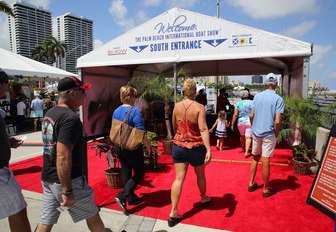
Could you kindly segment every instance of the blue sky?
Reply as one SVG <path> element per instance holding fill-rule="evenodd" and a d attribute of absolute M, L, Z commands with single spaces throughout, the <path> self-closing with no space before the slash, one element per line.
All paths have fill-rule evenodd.
<path fill-rule="evenodd" d="M 314 54 L 311 58 L 310 69 L 310 80 L 319 80 L 322 86 L 326 86 L 330 89 L 336 90 L 336 27 L 333 23 L 336 16 L 336 0 L 228 0 L 220 0 L 220 17 L 227 20 L 297 39 L 314 44 Z M 94 21 L 94 44 L 96 48 L 122 34 L 132 28 L 168 10 L 173 7 L 178 7 L 211 16 L 216 16 L 216 6 L 217 0 L 95 0 L 26 0 L 25 2 L 35 5 L 39 5 L 52 12 L 54 18 L 69 12 L 79 16 L 83 16 Z M 0 47 L 9 49 L 8 29 L 7 18 L 2 12 L 0 15 Z M 250 82 L 250 78 L 240 78 L 246 82 Z M 16 1 L 10 0 L 4 0 L 10 4 Z"/>

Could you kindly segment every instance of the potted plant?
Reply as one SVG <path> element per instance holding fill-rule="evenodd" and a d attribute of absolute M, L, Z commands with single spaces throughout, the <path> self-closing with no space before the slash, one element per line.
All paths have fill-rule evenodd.
<path fill-rule="evenodd" d="M 302 163 L 306 163 L 306 169 L 309 170 L 309 167 L 317 163 L 312 159 L 315 155 L 314 144 L 315 144 L 316 134 L 317 128 L 321 126 L 331 125 L 330 109 L 326 108 L 320 108 L 314 104 L 313 96 L 306 99 L 304 98 L 284 97 L 285 108 L 278 137 L 278 143 L 282 140 L 286 140 L 293 150 L 293 158 L 294 166 L 299 165 L 303 166 Z M 305 145 L 309 143 L 309 147 Z M 300 164 L 296 164 L 297 162 L 301 162 Z M 309 173 L 307 170 L 305 174 Z"/>
<path fill-rule="evenodd" d="M 140 97 L 146 100 L 149 105 L 155 101 L 160 101 L 164 102 L 165 122 L 167 134 L 166 138 L 162 140 L 164 147 L 164 154 L 171 154 L 172 148 L 172 141 L 173 135 L 171 121 L 171 117 L 172 111 L 170 103 L 174 102 L 174 85 L 173 81 L 170 81 L 165 78 L 165 73 L 161 72 L 155 77 L 150 77 L 146 76 L 142 77 L 133 77 L 129 84 L 134 86 L 142 93 Z M 177 76 L 185 76 L 188 71 L 182 68 L 178 72 Z"/>
<path fill-rule="evenodd" d="M 109 187 L 113 189 L 123 188 L 122 175 L 122 170 L 120 167 L 119 161 L 112 143 L 109 138 L 106 138 L 101 140 L 96 144 L 90 147 L 96 149 L 96 155 L 100 157 L 101 158 L 102 153 L 105 153 L 106 159 L 108 166 L 108 167 L 105 171 L 104 170 L 107 181 Z"/>
<path fill-rule="evenodd" d="M 153 169 L 157 165 L 157 161 L 158 157 L 157 158 L 158 152 L 158 137 L 156 133 L 155 132 L 147 131 L 147 137 L 151 145 L 151 153 L 148 153 L 147 150 L 144 150 L 144 159 L 145 168 L 149 170 Z"/>
<path fill-rule="evenodd" d="M 316 154 L 316 153 L 314 149 L 315 148 L 309 147 L 304 143 L 300 143 L 302 144 L 295 145 L 292 147 L 293 153 L 293 159 L 294 173 L 302 175 L 306 175 L 311 173 L 311 167 L 316 166 L 318 163 L 316 159 L 314 159 Z"/>

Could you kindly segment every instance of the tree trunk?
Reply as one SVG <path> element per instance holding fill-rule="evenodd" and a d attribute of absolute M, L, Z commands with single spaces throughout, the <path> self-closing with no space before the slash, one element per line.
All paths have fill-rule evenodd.
<path fill-rule="evenodd" d="M 170 108 L 169 104 L 166 103 L 165 106 L 165 120 L 167 132 L 167 139 L 171 140 L 173 138 L 172 133 L 171 125 L 170 120 Z"/>

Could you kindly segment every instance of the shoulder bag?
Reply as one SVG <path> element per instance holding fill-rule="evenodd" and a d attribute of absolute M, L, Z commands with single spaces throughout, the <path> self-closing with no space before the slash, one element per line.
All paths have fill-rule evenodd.
<path fill-rule="evenodd" d="M 116 145 L 117 145 L 122 149 L 130 150 L 132 151 L 137 149 L 143 142 L 145 132 L 144 130 L 140 130 L 127 124 L 126 122 L 129 115 L 133 107 L 131 107 L 127 113 L 123 121 L 117 120 L 119 119 L 114 119 L 112 120 L 112 124 L 110 132 L 110 138 L 112 142 Z"/>

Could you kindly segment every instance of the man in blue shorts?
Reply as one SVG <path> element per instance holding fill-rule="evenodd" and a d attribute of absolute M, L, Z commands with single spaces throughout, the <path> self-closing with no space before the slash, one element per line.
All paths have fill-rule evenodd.
<path fill-rule="evenodd" d="M 11 156 L 11 148 L 17 148 L 23 142 L 20 140 L 18 140 L 13 137 L 9 138 L 6 130 L 5 123 L 2 117 L 0 117 L 0 220 L 8 217 L 9 224 L 11 232 L 30 232 L 31 230 L 27 214 L 26 208 L 27 204 L 23 197 L 21 187 L 15 179 L 13 173 L 9 168 L 9 163 Z M 4 96 L 6 93 L 8 82 L 12 78 L 7 75 L 1 68 L 0 70 L 0 98 Z"/>
<path fill-rule="evenodd" d="M 90 231 L 104 232 L 105 228 L 99 214 L 99 209 L 96 205 L 94 199 L 94 194 L 92 188 L 88 185 L 83 173 L 83 156 L 86 145 L 83 136 L 83 126 L 76 112 L 80 105 L 82 105 L 85 97 L 85 91 L 92 86 L 89 84 L 84 84 L 75 77 L 65 77 L 59 81 L 58 87 L 59 97 L 58 105 L 50 109 L 46 114 L 42 123 L 42 137 L 44 145 L 43 156 L 44 161 L 42 173 L 43 198 L 40 221 L 36 229 L 37 232 L 45 231 L 51 231 L 53 225 L 57 223 L 61 211 L 67 209 L 72 219 L 75 223 L 86 219 Z"/>
<path fill-rule="evenodd" d="M 254 180 L 257 170 L 258 162 L 262 156 L 262 176 L 264 184 L 263 189 L 263 197 L 268 197 L 275 194 L 275 190 L 269 186 L 270 170 L 270 159 L 273 155 L 276 144 L 276 138 L 280 129 L 281 115 L 284 111 L 284 99 L 275 93 L 277 82 L 275 74 L 269 73 L 266 77 L 267 79 L 265 84 L 267 89 L 262 92 L 257 94 L 254 98 L 250 115 L 250 117 L 252 124 L 253 139 L 252 150 L 253 158 L 250 167 L 250 179 L 248 191 L 252 192 L 257 189 L 258 186 Z"/>

